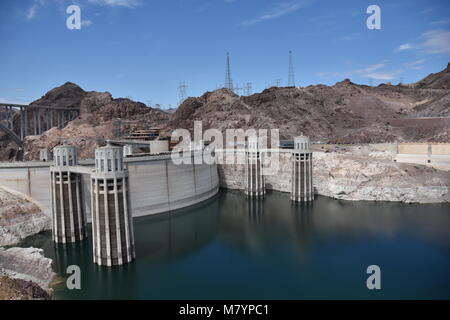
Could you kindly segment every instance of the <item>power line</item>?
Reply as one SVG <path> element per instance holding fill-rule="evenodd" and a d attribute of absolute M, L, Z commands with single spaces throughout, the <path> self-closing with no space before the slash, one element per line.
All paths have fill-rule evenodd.
<path fill-rule="evenodd" d="M 181 105 L 184 101 L 186 98 L 186 91 L 187 85 L 183 82 L 178 86 L 179 92 L 179 101 L 178 105 Z"/>
<path fill-rule="evenodd" d="M 244 90 L 243 94 L 247 96 L 251 95 L 252 93 L 252 83 L 250 82 L 248 82 L 244 85 L 243 90 Z"/>
<path fill-rule="evenodd" d="M 288 80 L 288 86 L 295 86 L 294 70 L 293 65 L 292 55 L 292 51 L 289 51 L 289 63 Z"/>
<path fill-rule="evenodd" d="M 239 86 L 237 83 L 235 87 L 234 87 L 232 91 L 237 94 L 237 92 L 245 88 L 239 88 Z"/>
<path fill-rule="evenodd" d="M 231 91 L 234 91 L 233 84 L 231 76 L 230 56 L 228 52 L 227 51 L 226 68 L 225 86 L 225 87 Z"/>

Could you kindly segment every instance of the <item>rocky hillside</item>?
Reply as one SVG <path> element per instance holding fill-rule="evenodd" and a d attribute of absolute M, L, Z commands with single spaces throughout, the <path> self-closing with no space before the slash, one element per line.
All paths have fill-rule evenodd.
<path fill-rule="evenodd" d="M 27 199 L 22 195 L 10 192 L 0 187 L 0 246 L 5 246 L 19 243 L 22 239 L 40 232 L 51 229 L 51 218 L 43 213 L 39 207 L 34 203 Z"/>
<path fill-rule="evenodd" d="M 427 120 L 422 124 L 421 120 L 413 121 L 405 120 L 410 118 L 431 117 L 450 117 L 450 91 L 448 85 L 450 74 L 450 65 L 440 73 L 430 75 L 416 84 L 395 86 L 388 84 L 382 84 L 376 87 L 355 84 L 347 79 L 332 86 L 316 85 L 303 88 L 286 87 L 282 88 L 274 87 L 250 96 L 239 96 L 226 89 L 209 92 L 198 98 L 188 98 L 171 117 L 169 129 L 182 128 L 192 129 L 194 120 L 203 120 L 203 128 L 216 128 L 222 130 L 229 128 L 279 128 L 282 138 L 290 138 L 304 131 L 316 141 L 339 143 L 360 143 L 413 140 L 418 141 L 437 141 L 450 142 L 450 122 Z M 426 126 L 426 130 L 419 129 Z"/>
<path fill-rule="evenodd" d="M 38 136 L 28 136 L 25 141 L 25 149 L 24 156 L 25 160 L 36 160 L 39 156 L 39 149 L 44 148 L 51 149 L 65 141 L 69 144 L 79 146 L 80 158 L 92 158 L 96 147 L 103 145 L 106 139 L 119 138 L 132 130 L 141 129 L 163 125 L 169 120 L 169 114 L 149 107 L 142 103 L 122 98 L 114 99 L 110 93 L 106 92 L 85 91 L 75 84 L 68 82 L 63 85 L 53 89 L 31 104 L 58 106 L 70 108 L 80 108 L 80 117 L 72 121 L 63 129 L 53 128 Z"/>
<path fill-rule="evenodd" d="M 173 129 L 181 128 L 193 130 L 193 121 L 202 120 L 204 129 L 215 128 L 222 130 L 229 128 L 262 128 L 266 129 L 279 128 L 282 139 L 290 139 L 301 132 L 310 135 L 315 142 L 345 143 L 359 143 L 405 141 L 425 141 L 450 142 L 450 64 L 442 71 L 428 76 L 416 83 L 403 85 L 382 84 L 376 87 L 356 84 L 347 79 L 332 86 L 316 85 L 305 87 L 274 87 L 250 96 L 239 96 L 226 89 L 222 89 L 206 93 L 200 97 L 186 99 L 173 113 L 148 107 L 142 103 L 122 98 L 114 99 L 109 92 L 85 91 L 75 84 L 69 82 L 52 90 L 31 104 L 54 105 L 70 108 L 79 107 L 82 115 L 62 130 L 52 129 L 40 136 L 31 136 L 27 138 L 25 146 L 25 160 L 36 159 L 39 148 L 52 148 L 65 140 L 84 149 L 82 157 L 92 157 L 94 148 L 102 144 L 105 139 L 118 138 L 130 131 L 158 126 L 164 129 L 164 134 L 169 137 Z M 0 134 L 0 160 L 13 160 L 17 158 L 17 146 Z"/>
<path fill-rule="evenodd" d="M 450 89 L 450 63 L 449 63 L 446 69 L 440 72 L 435 74 L 433 73 L 429 75 L 425 78 L 417 83 L 416 86 L 419 88 L 441 89 Z"/>
<path fill-rule="evenodd" d="M 62 107 L 67 108 L 80 108 L 82 116 L 89 118 L 93 124 L 97 125 L 110 120 L 119 118 L 128 120 L 143 119 L 150 121 L 149 125 L 155 125 L 168 119 L 166 113 L 156 109 L 148 107 L 144 103 L 137 102 L 124 98 L 120 98 L 114 99 L 109 92 L 99 92 L 93 91 L 87 92 L 74 83 L 68 82 L 63 85 L 55 88 L 46 93 L 43 97 L 31 103 L 33 105 L 45 105 Z"/>

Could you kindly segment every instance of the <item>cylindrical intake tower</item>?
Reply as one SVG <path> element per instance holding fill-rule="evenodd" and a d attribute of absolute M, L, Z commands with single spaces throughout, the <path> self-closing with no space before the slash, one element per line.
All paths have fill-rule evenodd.
<path fill-rule="evenodd" d="M 294 138 L 294 148 L 292 156 L 292 175 L 291 200 L 298 202 L 308 202 L 314 200 L 314 192 L 312 180 L 312 153 L 310 150 L 310 138 L 302 135 Z"/>
<path fill-rule="evenodd" d="M 52 238 L 57 243 L 70 243 L 83 240 L 87 237 L 86 230 L 86 219 L 84 209 L 84 203 L 82 189 L 82 178 L 81 174 L 71 172 L 69 167 L 77 165 L 77 155 L 75 147 L 64 144 L 53 149 L 54 155 L 54 165 L 50 167 L 51 175 L 52 201 L 52 219 L 53 225 Z"/>
<path fill-rule="evenodd" d="M 265 181 L 263 173 L 263 156 L 261 150 L 259 149 L 258 138 L 252 136 L 248 138 L 245 153 L 245 167 L 246 177 L 245 194 L 250 197 L 263 197 L 265 194 Z"/>
<path fill-rule="evenodd" d="M 128 173 L 123 164 L 123 152 L 122 147 L 108 145 L 95 150 L 95 171 L 91 176 L 91 198 L 92 226 L 94 258 L 94 263 L 108 266 L 125 264 L 131 262 L 135 257 L 134 237 L 131 210 L 128 192 Z"/>

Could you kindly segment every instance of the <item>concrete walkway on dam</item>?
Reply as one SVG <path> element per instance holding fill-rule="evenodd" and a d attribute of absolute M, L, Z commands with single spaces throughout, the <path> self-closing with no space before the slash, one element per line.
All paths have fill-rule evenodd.
<path fill-rule="evenodd" d="M 219 186 L 218 170 L 216 164 L 185 164 L 175 165 L 169 155 L 159 155 L 133 158 L 124 158 L 124 162 L 127 164 L 129 173 L 130 200 L 133 217 L 155 214 L 190 206 L 210 198 L 218 192 Z M 42 209 L 46 214 L 51 215 L 51 192 L 50 173 L 49 168 L 52 162 L 16 162 L 12 163 L 0 163 L 0 186 L 26 195 L 39 204 Z M 87 217 L 90 222 L 90 176 L 83 173 L 83 194 Z M 78 165 L 94 168 L 94 160 L 81 160 Z"/>

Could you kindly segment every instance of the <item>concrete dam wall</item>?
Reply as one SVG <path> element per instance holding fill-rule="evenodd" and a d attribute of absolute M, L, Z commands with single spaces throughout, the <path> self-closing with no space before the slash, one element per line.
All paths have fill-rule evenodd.
<path fill-rule="evenodd" d="M 129 174 L 130 199 L 133 218 L 137 217 L 169 211 L 189 206 L 205 200 L 215 195 L 219 188 L 219 181 L 216 164 L 185 164 L 175 165 L 172 161 L 170 155 L 160 155 L 144 157 L 127 158 L 123 159 L 127 165 Z M 18 162 L 16 163 L 0 163 L 0 186 L 22 193 L 38 203 L 46 214 L 51 215 L 51 203 L 50 162 Z M 90 220 L 90 204 L 90 176 L 83 173 L 83 198 L 89 222 Z M 93 160 L 80 161 L 80 166 L 93 167 Z"/>

